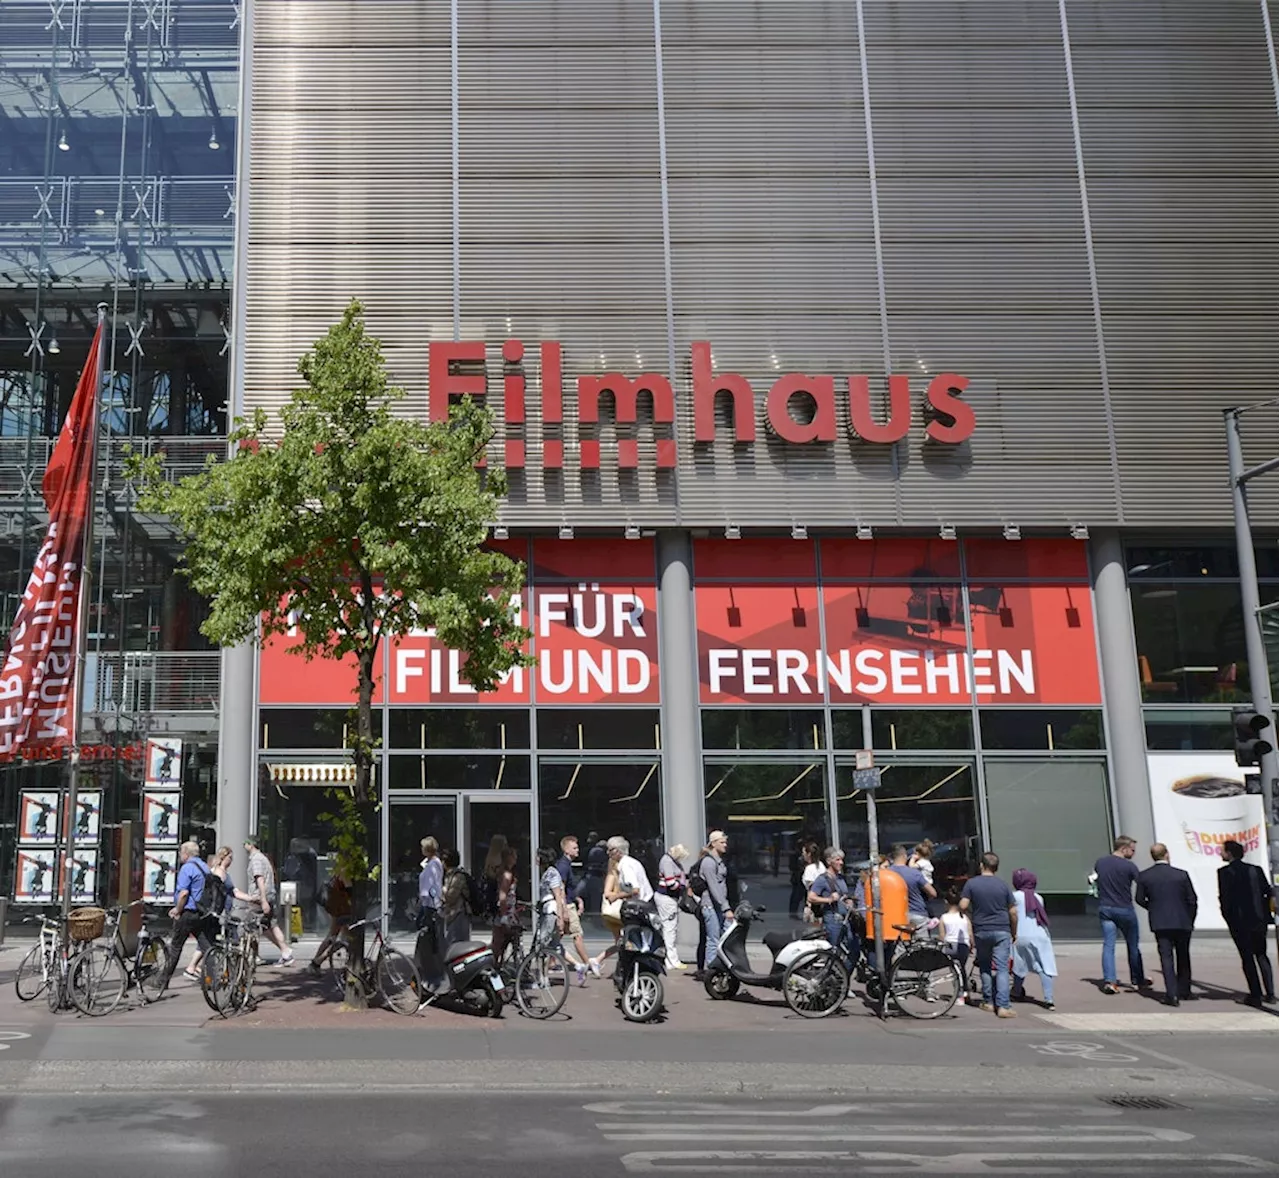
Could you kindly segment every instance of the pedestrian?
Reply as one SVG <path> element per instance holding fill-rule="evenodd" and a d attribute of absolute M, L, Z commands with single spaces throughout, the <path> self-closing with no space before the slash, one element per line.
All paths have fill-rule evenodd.
<path fill-rule="evenodd" d="M 284 967 L 293 965 L 294 958 L 288 942 L 275 922 L 275 908 L 277 897 L 274 870 L 269 858 L 259 849 L 257 836 L 249 836 L 244 841 L 244 848 L 248 855 L 248 885 L 247 892 L 250 902 L 260 909 L 269 939 L 276 945 L 281 955 L 275 964 Z"/>
<path fill-rule="evenodd" d="M 1019 1002 L 1028 1001 L 1024 986 L 1027 976 L 1033 973 L 1039 976 L 1042 989 L 1044 1009 L 1054 1010 L 1054 979 L 1057 975 L 1056 960 L 1049 930 L 1050 922 L 1041 896 L 1037 891 L 1038 879 L 1029 869 L 1020 868 L 1013 871 L 1012 880 L 1017 908 L 1016 924 L 1018 935 L 1013 943 L 1013 970 L 1012 999 Z"/>
<path fill-rule="evenodd" d="M 970 916 L 960 910 L 961 898 L 959 889 L 951 888 L 947 894 L 945 902 L 947 907 L 941 919 L 943 950 L 956 961 L 963 976 L 967 976 L 967 965 L 974 943 L 974 934 Z"/>
<path fill-rule="evenodd" d="M 508 945 L 518 939 L 520 928 L 517 906 L 517 882 L 515 872 L 518 857 L 515 847 L 505 846 L 495 881 L 496 891 L 491 947 L 496 961 L 500 962 Z"/>
<path fill-rule="evenodd" d="M 608 864 L 603 880 L 601 916 L 606 932 L 610 935 L 611 941 L 600 954 L 588 960 L 588 968 L 593 976 L 600 977 L 603 962 L 618 952 L 622 927 L 621 910 L 622 903 L 629 895 L 622 882 L 619 865 L 624 853 L 623 848 L 611 838 L 606 843 L 607 860 Z"/>
<path fill-rule="evenodd" d="M 730 903 L 728 889 L 728 872 L 724 857 L 728 847 L 728 838 L 722 830 L 712 830 L 707 839 L 708 853 L 699 860 L 695 882 L 700 881 L 702 886 L 694 889 L 701 902 L 701 917 L 706 935 L 705 969 L 714 964 L 718 954 L 718 945 L 724 931 L 733 920 L 733 910 Z"/>
<path fill-rule="evenodd" d="M 233 859 L 232 847 L 224 845 L 218 849 L 208 862 L 210 873 L 221 880 L 224 893 L 224 906 L 222 914 L 211 914 L 215 926 L 219 915 L 231 914 L 236 901 L 246 902 L 250 901 L 249 895 L 235 887 L 230 870 Z M 198 974 L 205 954 L 200 950 L 189 965 L 187 972 Z M 236 939 L 236 933 L 229 933 L 230 939 Z"/>
<path fill-rule="evenodd" d="M 1013 1018 L 1017 1014 L 1010 1008 L 1010 982 L 1009 963 L 1019 930 L 1017 903 L 1013 892 L 1005 882 L 998 878 L 999 857 L 990 851 L 981 856 L 980 876 L 967 880 L 961 893 L 960 911 L 969 914 L 974 935 L 975 956 L 982 986 L 982 1011 L 995 1012 L 1000 1018 Z"/>
<path fill-rule="evenodd" d="M 481 870 L 481 887 L 484 915 L 492 921 L 496 916 L 498 897 L 498 884 L 503 871 L 504 856 L 509 844 L 505 836 L 496 832 L 489 841 L 484 863 Z"/>
<path fill-rule="evenodd" d="M 663 934 L 666 947 L 666 963 L 668 970 L 683 970 L 688 967 L 679 959 L 678 947 L 679 915 L 679 900 L 684 893 L 687 885 L 683 862 L 689 852 L 682 844 L 675 844 L 659 859 L 659 880 L 654 899 L 663 924 Z"/>
<path fill-rule="evenodd" d="M 1169 864 L 1167 847 L 1159 842 L 1149 847 L 1153 866 L 1139 873 L 1135 896 L 1136 903 L 1147 910 L 1149 926 L 1156 940 L 1165 988 L 1164 1004 L 1175 1007 L 1182 1001 L 1193 1000 L 1190 948 L 1198 907 L 1198 899 L 1190 874 Z"/>
<path fill-rule="evenodd" d="M 429 836 L 421 840 L 420 847 L 423 858 L 419 866 L 418 889 L 419 907 L 415 923 L 418 933 L 416 944 L 417 963 L 422 981 L 428 989 L 438 989 L 444 980 L 443 961 L 444 924 L 442 914 L 444 867 L 439 855 L 439 845 L 435 838 Z"/>
<path fill-rule="evenodd" d="M 342 935 L 352 921 L 353 901 L 351 888 L 340 869 L 335 868 L 319 897 L 321 905 L 329 916 L 329 931 L 318 947 L 308 967 L 313 974 L 319 974 L 324 963 L 330 959 L 341 943 Z"/>
<path fill-rule="evenodd" d="M 711 854 L 710 847 L 704 845 L 699 851 L 686 876 L 686 895 L 690 898 L 698 919 L 698 941 L 695 958 L 695 970 L 690 976 L 692 980 L 700 982 L 705 979 L 705 974 L 707 947 L 707 929 L 701 915 L 702 897 L 706 885 L 701 874 L 702 861 Z"/>
<path fill-rule="evenodd" d="M 1244 861 L 1244 847 L 1238 840 L 1226 840 L 1222 847 L 1225 864 L 1218 872 L 1220 909 L 1240 956 L 1248 988 L 1245 1004 L 1256 1007 L 1277 1002 L 1272 966 L 1267 953 L 1267 928 L 1273 921 L 1273 891 L 1262 868 Z"/>
<path fill-rule="evenodd" d="M 583 912 L 593 917 L 600 913 L 603 900 L 603 889 L 605 876 L 609 865 L 606 841 L 600 839 L 595 831 L 589 833 L 587 843 L 588 848 L 585 863 L 585 878 L 580 894 L 583 901 Z"/>
<path fill-rule="evenodd" d="M 930 839 L 925 839 L 916 845 L 910 857 L 908 865 L 919 870 L 930 887 L 935 887 L 934 878 L 934 865 L 932 859 L 935 844 Z"/>
<path fill-rule="evenodd" d="M 460 858 L 457 850 L 448 847 L 441 856 L 444 873 L 441 912 L 444 923 L 444 938 L 443 943 L 446 954 L 449 946 L 471 940 L 471 907 L 473 891 L 471 877 L 460 865 Z"/>
<path fill-rule="evenodd" d="M 567 926 L 567 901 L 563 879 L 555 865 L 557 856 L 550 848 L 540 848 L 537 853 L 539 877 L 537 910 L 538 922 L 534 938 L 540 946 L 549 949 L 559 949 L 562 936 Z"/>
<path fill-rule="evenodd" d="M 930 920 L 927 902 L 936 896 L 936 890 L 927 882 L 925 874 L 918 868 L 908 865 L 908 849 L 902 845 L 895 845 L 892 849 L 889 869 L 899 875 L 907 883 L 908 909 L 908 923 L 915 929 L 923 928 Z"/>
<path fill-rule="evenodd" d="M 212 948 L 215 929 L 216 914 L 209 913 L 201 903 L 203 894 L 212 874 L 208 866 L 200 856 L 198 844 L 192 841 L 182 843 L 179 849 L 180 868 L 177 875 L 175 902 L 169 914 L 174 921 L 166 973 L 166 985 L 177 967 L 187 936 L 195 936 L 202 957 Z M 184 971 L 184 976 L 190 981 L 200 981 L 200 974 L 189 968 Z"/>
<path fill-rule="evenodd" d="M 808 894 L 814 882 L 824 872 L 822 849 L 817 842 L 810 840 L 803 844 L 800 854 L 803 865 L 799 876 L 802 889 L 799 909 L 794 911 L 796 916 L 810 923 L 817 923 L 821 915 L 813 910 L 808 901 Z"/>
<path fill-rule="evenodd" d="M 820 917 L 827 941 L 841 954 L 847 967 L 852 974 L 858 955 L 858 942 L 852 918 L 852 900 L 844 873 L 845 857 L 840 847 L 827 847 L 823 857 L 825 869 L 814 880 L 807 894 L 807 900 L 811 910 Z"/>
<path fill-rule="evenodd" d="M 1112 853 L 1097 860 L 1094 870 L 1098 895 L 1098 909 L 1103 939 L 1102 952 L 1103 992 L 1112 995 L 1120 993 L 1115 954 L 1117 934 L 1123 935 L 1126 943 L 1131 983 L 1130 992 L 1150 987 L 1151 983 L 1145 976 L 1139 944 L 1139 924 L 1131 892 L 1138 879 L 1140 869 L 1132 862 L 1136 848 L 1135 839 L 1121 834 L 1114 840 Z"/>
<path fill-rule="evenodd" d="M 560 842 L 560 854 L 555 865 L 564 885 L 566 902 L 566 922 L 565 935 L 571 937 L 576 955 L 573 961 L 579 985 L 585 985 L 589 955 L 586 949 L 581 919 L 584 903 L 580 893 L 582 883 L 576 876 L 573 865 L 579 854 L 579 841 L 575 835 L 565 835 Z"/>

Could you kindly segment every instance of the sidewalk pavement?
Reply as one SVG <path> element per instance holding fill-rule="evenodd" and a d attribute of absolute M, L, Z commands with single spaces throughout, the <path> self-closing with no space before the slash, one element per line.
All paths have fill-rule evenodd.
<path fill-rule="evenodd" d="M 1100 991 L 1100 949 L 1097 945 L 1069 944 L 1057 946 L 1059 975 L 1055 980 L 1055 1011 L 1034 1000 L 1040 994 L 1038 978 L 1027 980 L 1031 1001 L 1016 1005 L 1017 1020 L 997 1020 L 972 1005 L 958 1006 L 945 1022 L 951 1029 L 973 1031 L 1049 1030 L 1138 1033 L 1274 1033 L 1278 1023 L 1275 1007 L 1260 1012 L 1239 1004 L 1245 993 L 1239 959 L 1230 942 L 1210 941 L 1193 946 L 1195 992 L 1200 999 L 1175 1009 L 1162 1005 L 1163 989 L 1154 945 L 1143 945 L 1145 972 L 1157 984 L 1149 991 L 1108 996 Z M 308 938 L 294 943 L 295 965 L 278 968 L 274 947 L 265 946 L 266 965 L 258 971 L 254 989 L 259 999 L 256 1009 L 225 1021 L 210 1012 L 197 987 L 176 974 L 170 993 L 162 1001 L 142 1007 L 130 994 L 115 1013 L 101 1020 L 78 1020 L 78 1025 L 210 1028 L 229 1026 L 311 1029 L 383 1025 L 402 1028 L 461 1027 L 532 1025 L 509 1007 L 507 1019 L 484 1020 L 442 1007 L 428 1007 L 415 1021 L 385 1010 L 355 1011 L 345 1009 L 328 969 L 318 978 L 306 967 L 319 941 Z M 860 997 L 849 998 L 839 1020 L 804 1020 L 791 1014 L 777 991 L 744 988 L 734 1001 L 712 1001 L 690 971 L 673 971 L 666 981 L 668 1006 L 680 1010 L 654 1029 L 659 1034 L 681 1034 L 695 1018 L 697 1030 L 777 1031 L 822 1036 L 837 1024 L 847 1027 L 876 1020 Z M 0 948 L 0 1024 L 12 1026 L 77 1023 L 75 1014 L 52 1015 L 43 1001 L 21 1003 L 11 982 L 27 945 L 10 941 Z M 621 1020 L 614 1004 L 615 991 L 607 976 L 571 990 L 565 1009 L 578 1029 L 616 1028 Z M 767 969 L 767 954 L 758 943 L 752 946 L 753 965 Z M 589 952 L 598 953 L 606 942 L 588 937 Z M 693 959 L 693 946 L 681 951 L 687 961 Z M 899 1017 L 900 1025 L 920 1025 Z"/>

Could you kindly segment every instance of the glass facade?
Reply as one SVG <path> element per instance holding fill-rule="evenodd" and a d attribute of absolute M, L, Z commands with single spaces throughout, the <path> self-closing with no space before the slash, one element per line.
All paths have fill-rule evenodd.
<path fill-rule="evenodd" d="M 95 758 L 82 786 L 102 793 L 94 892 L 99 900 L 118 894 L 121 874 L 145 875 L 140 803 L 147 739 L 181 740 L 179 821 L 166 835 L 213 837 L 220 658 L 198 632 L 206 608 L 177 574 L 179 549 L 162 523 L 135 513 L 120 476 L 123 448 L 165 452 L 175 472 L 193 471 L 225 446 L 235 221 L 240 25 L 235 3 L 7 0 L 0 8 L 0 487 L 0 610 L 11 619 L 47 522 L 38 484 L 87 354 L 101 303 L 107 314 L 85 703 Z M 2 812 L 18 813 L 21 795 L 65 780 L 61 767 L 18 764 L 0 771 Z M 7 824 L 0 839 L 0 882 L 21 886 L 19 832 Z M 121 846 L 124 822 L 136 846 Z"/>

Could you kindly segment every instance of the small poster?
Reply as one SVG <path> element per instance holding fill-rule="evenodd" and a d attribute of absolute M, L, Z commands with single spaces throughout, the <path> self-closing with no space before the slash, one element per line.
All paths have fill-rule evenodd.
<path fill-rule="evenodd" d="M 23 791 L 20 795 L 18 842 L 55 845 L 58 838 L 58 811 L 61 794 L 57 791 Z"/>
<path fill-rule="evenodd" d="M 77 847 L 71 858 L 71 899 L 73 904 L 80 903 L 88 904 L 96 901 L 97 887 L 98 849 L 87 849 Z"/>
<path fill-rule="evenodd" d="M 146 767 L 145 786 L 149 789 L 180 789 L 181 783 L 182 740 L 169 738 L 148 739 L 146 743 Z"/>
<path fill-rule="evenodd" d="M 142 887 L 142 899 L 148 903 L 172 903 L 174 898 L 178 861 L 178 853 L 176 849 L 146 848 L 144 854 L 144 865 Z"/>
<path fill-rule="evenodd" d="M 53 901 L 56 890 L 55 850 L 51 847 L 21 847 L 17 849 L 14 900 L 19 903 L 49 903 Z"/>
<path fill-rule="evenodd" d="M 142 815 L 144 831 L 144 843 L 149 846 L 173 844 L 177 842 L 180 823 L 181 794 L 176 791 L 146 791 L 142 797 Z"/>
<path fill-rule="evenodd" d="M 75 843 L 95 844 L 99 842 L 103 793 L 99 790 L 77 791 L 73 825 Z"/>

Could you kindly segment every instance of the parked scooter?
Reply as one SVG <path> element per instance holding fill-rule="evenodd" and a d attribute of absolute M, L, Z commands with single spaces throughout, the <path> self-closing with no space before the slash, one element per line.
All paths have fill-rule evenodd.
<path fill-rule="evenodd" d="M 628 899 L 621 904 L 622 927 L 614 981 L 620 996 L 619 1003 L 624 1017 L 630 1021 L 645 1022 L 652 1020 L 663 1010 L 664 1002 L 663 976 L 665 972 L 666 949 L 659 915 L 654 904 Z"/>
<path fill-rule="evenodd" d="M 766 974 L 752 970 L 747 953 L 748 936 L 752 923 L 764 915 L 765 909 L 743 901 L 734 911 L 735 922 L 721 935 L 714 962 L 708 965 L 704 977 L 704 988 L 709 996 L 720 1001 L 735 997 L 742 985 L 761 987 L 780 991 L 787 968 L 796 960 L 815 951 L 831 949 L 821 928 L 797 932 L 771 931 L 764 934 L 762 941 L 773 957 Z"/>
<path fill-rule="evenodd" d="M 445 1005 L 460 1006 L 470 1013 L 498 1018 L 508 995 L 505 984 L 498 970 L 491 946 L 487 942 L 465 941 L 454 943 L 447 948 L 444 955 L 444 983 L 426 998 L 427 1002 Z"/>

